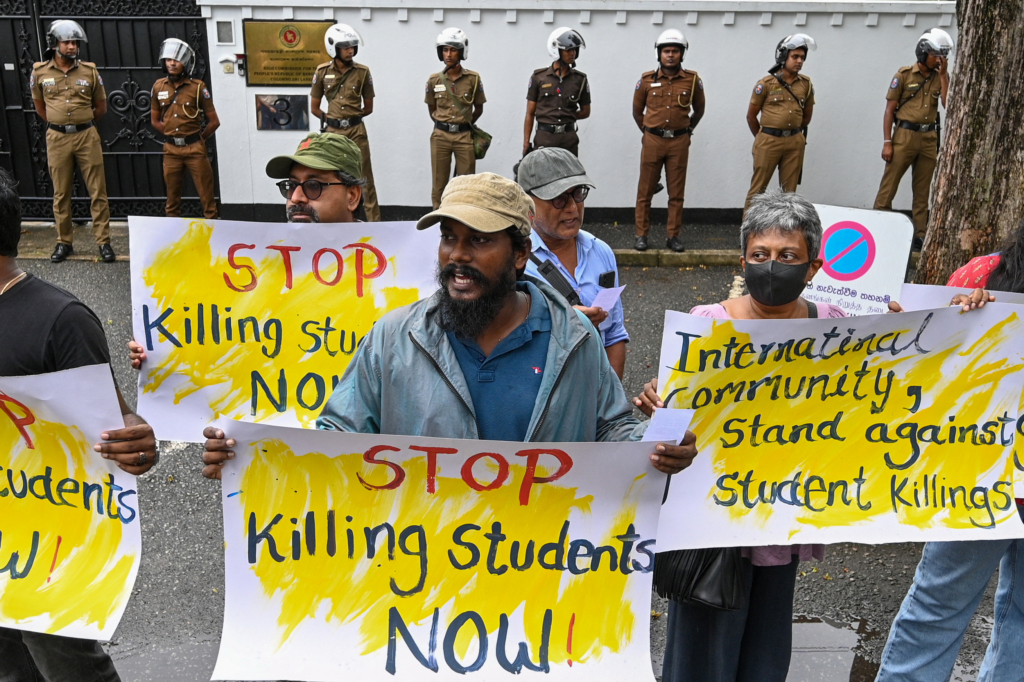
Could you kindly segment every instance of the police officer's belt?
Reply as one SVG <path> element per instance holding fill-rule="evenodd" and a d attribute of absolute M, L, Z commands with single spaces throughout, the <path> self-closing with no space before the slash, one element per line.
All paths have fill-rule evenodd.
<path fill-rule="evenodd" d="M 434 123 L 436 129 L 437 129 L 453 133 L 467 132 L 473 129 L 469 124 L 461 123 L 463 124 L 447 123 L 436 121 Z"/>
<path fill-rule="evenodd" d="M 928 132 L 938 130 L 940 126 L 939 123 L 925 124 L 917 124 L 904 121 L 898 119 L 898 127 L 919 132 Z"/>
<path fill-rule="evenodd" d="M 81 124 L 69 125 L 60 125 L 51 123 L 47 126 L 53 130 L 66 134 L 70 134 L 80 132 L 88 129 L 94 126 L 94 121 L 89 121 Z"/>
<path fill-rule="evenodd" d="M 184 147 L 195 143 L 201 140 L 201 134 L 198 133 L 193 135 L 185 137 L 177 137 L 165 136 L 165 143 L 168 143 L 178 147 Z"/>
<path fill-rule="evenodd" d="M 363 117 L 361 116 L 356 116 L 344 119 L 339 119 L 325 118 L 324 120 L 329 127 L 344 129 L 358 125 L 362 121 Z"/>
<path fill-rule="evenodd" d="M 788 137 L 805 132 L 803 128 L 800 128 L 788 130 L 773 128 L 762 127 L 760 131 L 769 135 L 777 137 Z"/>
<path fill-rule="evenodd" d="M 571 133 L 576 131 L 576 127 L 574 123 L 567 124 L 562 124 L 558 125 L 550 124 L 538 124 L 537 128 L 540 131 L 557 134 Z"/>
<path fill-rule="evenodd" d="M 689 127 L 673 130 L 657 128 L 645 127 L 644 130 L 650 133 L 667 139 L 692 134 L 693 128 Z"/>

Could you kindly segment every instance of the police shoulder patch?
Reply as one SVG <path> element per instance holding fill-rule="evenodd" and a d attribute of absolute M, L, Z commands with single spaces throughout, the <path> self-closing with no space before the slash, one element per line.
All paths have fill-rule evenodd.
<path fill-rule="evenodd" d="M 635 87 L 635 90 L 639 90 L 641 86 L 642 82 L 642 78 L 641 80 L 638 80 Z"/>
<path fill-rule="evenodd" d="M 373 84 L 373 80 L 372 75 L 368 75 L 367 78 L 367 80 L 368 84 L 372 86 Z"/>
<path fill-rule="evenodd" d="M 891 90 L 892 89 L 897 89 L 899 86 L 899 82 L 900 82 L 898 77 L 894 77 L 890 85 Z"/>
<path fill-rule="evenodd" d="M 699 89 L 703 91 L 704 89 L 702 79 L 698 78 L 697 81 L 697 85 Z"/>
<path fill-rule="evenodd" d="M 102 76 L 97 73 L 97 75 L 98 83 L 101 87 L 102 86 L 104 85 L 103 81 Z"/>
<path fill-rule="evenodd" d="M 763 92 L 763 84 L 759 83 L 755 86 L 754 93 L 754 94 L 759 95 Z"/>
<path fill-rule="evenodd" d="M 211 99 L 211 95 L 207 88 L 204 87 L 202 91 L 202 92 L 204 99 Z"/>
<path fill-rule="evenodd" d="M 34 73 L 30 76 L 29 88 L 33 88 L 35 84 L 35 80 Z"/>
<path fill-rule="evenodd" d="M 312 79 L 312 84 L 316 85 L 318 78 L 318 72 L 315 72 Z"/>

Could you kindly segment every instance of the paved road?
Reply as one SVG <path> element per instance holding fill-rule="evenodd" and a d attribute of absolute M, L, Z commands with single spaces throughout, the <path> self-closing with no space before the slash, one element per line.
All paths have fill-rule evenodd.
<path fill-rule="evenodd" d="M 144 554 L 133 597 L 110 647 L 126 682 L 207 680 L 215 660 L 223 609 L 222 527 L 218 483 L 201 478 L 198 447 L 164 442 L 162 462 L 139 482 Z M 824 562 L 802 565 L 795 598 L 797 619 L 791 682 L 871 681 L 889 625 L 912 578 L 920 547 L 910 544 L 875 546 L 844 544 L 830 547 Z M 628 329 L 631 334 L 625 381 L 627 391 L 634 395 L 655 372 L 664 309 L 686 310 L 698 303 L 715 302 L 726 298 L 737 271 L 731 268 L 632 268 L 621 270 Z M 24 260 L 22 266 L 39 276 L 71 290 L 93 308 L 105 324 L 114 355 L 115 374 L 131 403 L 135 379 L 122 349 L 131 335 L 128 263 L 106 264 L 80 261 L 54 265 L 44 261 Z M 954 680 L 974 680 L 991 627 L 992 585 L 968 633 Z M 665 603 L 656 599 L 652 607 L 653 656 L 657 670 L 664 645 Z"/>

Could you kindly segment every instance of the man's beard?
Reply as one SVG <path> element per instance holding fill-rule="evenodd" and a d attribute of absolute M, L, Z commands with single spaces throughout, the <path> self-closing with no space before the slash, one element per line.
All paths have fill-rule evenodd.
<path fill-rule="evenodd" d="M 319 223 L 320 219 L 318 212 L 312 206 L 306 205 L 294 204 L 286 208 L 286 218 L 288 223 L 295 222 L 294 217 L 297 215 L 305 215 L 310 217 L 312 222 Z"/>
<path fill-rule="evenodd" d="M 351 68 L 354 62 L 354 57 L 346 59 L 342 57 L 338 57 L 338 60 L 347 68 Z"/>
<path fill-rule="evenodd" d="M 472 267 L 450 264 L 442 268 L 438 267 L 436 278 L 439 286 L 438 324 L 441 328 L 463 338 L 476 338 L 492 323 L 516 287 L 516 273 L 514 267 L 514 258 L 510 258 L 506 266 L 496 280 L 489 280 L 479 271 Z M 462 277 L 468 277 L 483 288 L 481 295 L 473 300 L 464 300 L 453 298 L 448 290 L 448 282 L 457 274 Z"/>

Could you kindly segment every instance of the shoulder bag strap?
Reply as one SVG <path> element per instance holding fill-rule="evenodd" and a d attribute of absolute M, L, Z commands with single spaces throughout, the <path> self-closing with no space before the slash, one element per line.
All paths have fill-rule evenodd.
<path fill-rule="evenodd" d="M 576 291 L 554 263 L 549 260 L 541 261 L 536 254 L 531 253 L 530 260 L 536 265 L 541 276 L 573 306 L 582 305 L 582 301 Z"/>
<path fill-rule="evenodd" d="M 455 94 L 451 86 L 451 81 L 447 78 L 446 73 L 442 70 L 440 77 L 449 98 L 459 111 L 466 121 L 472 128 L 473 126 L 472 116 L 465 106 Z"/>
<path fill-rule="evenodd" d="M 819 318 L 818 309 L 816 303 L 807 299 L 806 301 L 808 308 L 808 318 Z"/>
<path fill-rule="evenodd" d="M 921 87 L 915 90 L 913 94 L 902 102 L 898 103 L 896 109 L 894 110 L 894 114 L 900 110 L 904 105 L 914 99 L 919 93 L 923 91 L 931 79 L 934 74 L 933 70 L 921 85 Z"/>

